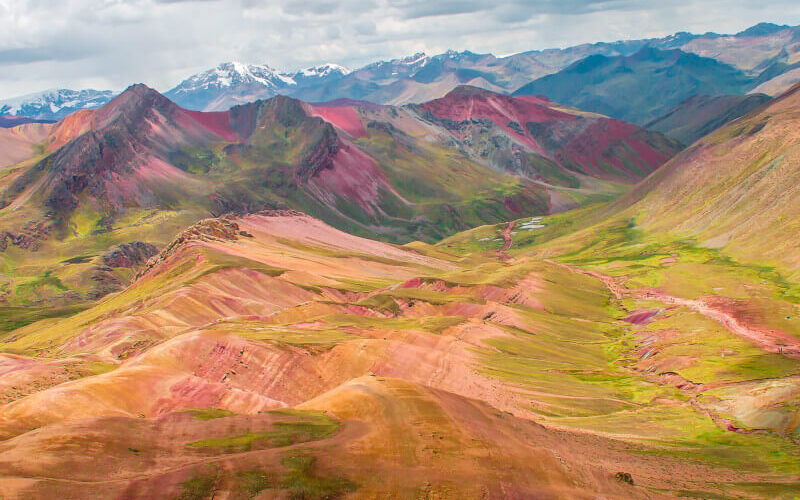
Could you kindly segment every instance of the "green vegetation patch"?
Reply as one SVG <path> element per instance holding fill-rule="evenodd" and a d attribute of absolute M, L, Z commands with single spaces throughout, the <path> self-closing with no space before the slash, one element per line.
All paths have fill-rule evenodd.
<path fill-rule="evenodd" d="M 209 497 L 212 493 L 217 480 L 216 475 L 199 475 L 186 480 L 181 483 L 182 492 L 174 498 L 176 500 L 203 500 Z"/>
<path fill-rule="evenodd" d="M 357 485 L 346 478 L 328 477 L 318 474 L 316 470 L 316 458 L 306 455 L 292 455 L 282 459 L 281 464 L 289 470 L 280 481 L 280 487 L 288 492 L 291 499 L 304 500 L 319 500 L 339 498 L 349 492 L 355 491 Z"/>
<path fill-rule="evenodd" d="M 48 318 L 56 318 L 70 316 L 88 308 L 88 305 L 82 304 L 78 305 L 62 306 L 50 307 L 40 306 L 23 307 L 19 306 L 11 307 L 0 307 L 0 333 L 9 332 L 40 320 Z"/>
<path fill-rule="evenodd" d="M 236 474 L 236 484 L 233 494 L 233 498 L 243 498 L 252 499 L 259 495 L 262 491 L 275 488 L 278 484 L 278 480 L 274 474 L 264 472 L 257 469 L 247 471 L 243 471 Z"/>
<path fill-rule="evenodd" d="M 188 443 L 187 446 L 199 448 L 223 448 L 229 451 L 241 452 L 250 450 L 255 446 L 263 448 L 276 448 L 288 446 L 295 444 L 319 440 L 328 437 L 339 428 L 339 423 L 321 412 L 294 410 L 277 410 L 269 413 L 284 418 L 273 423 L 271 430 L 260 432 L 249 432 L 245 434 L 230 437 L 209 439 Z"/>
<path fill-rule="evenodd" d="M 235 413 L 228 410 L 217 408 L 191 408 L 189 409 L 181 410 L 181 412 L 189 414 L 196 419 L 205 421 L 214 419 L 227 417 L 235 415 Z"/>

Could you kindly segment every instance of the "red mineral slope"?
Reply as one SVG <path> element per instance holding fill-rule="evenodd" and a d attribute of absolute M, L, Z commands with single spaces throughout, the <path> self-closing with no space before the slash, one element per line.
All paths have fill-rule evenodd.
<path fill-rule="evenodd" d="M 559 107 L 543 98 L 532 96 L 511 97 L 472 87 L 459 87 L 444 97 L 420 105 L 421 115 L 445 127 L 456 137 L 479 151 L 478 144 L 486 150 L 485 139 L 476 144 L 476 128 L 492 128 L 489 134 L 506 136 L 512 143 L 508 148 L 534 153 L 544 161 L 567 171 L 630 184 L 637 182 L 663 164 L 681 148 L 677 142 L 634 125 L 602 116 Z"/>
<path fill-rule="evenodd" d="M 328 103 L 326 104 L 318 104 L 312 106 L 312 116 L 318 116 L 342 130 L 355 139 L 366 136 L 366 132 L 354 106 L 343 103 L 339 104 Z"/>

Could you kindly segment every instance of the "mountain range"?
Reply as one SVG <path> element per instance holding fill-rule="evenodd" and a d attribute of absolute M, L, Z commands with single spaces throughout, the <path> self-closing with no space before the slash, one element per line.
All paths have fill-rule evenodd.
<path fill-rule="evenodd" d="M 642 124 L 654 119 L 686 99 L 696 95 L 728 95 L 743 94 L 751 84 L 751 80 L 744 72 L 726 64 L 675 49 L 667 51 L 646 47 L 632 55 L 608 57 L 601 55 L 590 56 L 553 75 L 546 76 L 518 89 L 513 95 L 543 95 L 557 102 Z"/>
<path fill-rule="evenodd" d="M 450 51 L 434 56 L 418 53 L 405 58 L 376 62 L 355 70 L 330 63 L 291 73 L 280 72 L 268 66 L 229 62 L 189 77 L 164 94 L 188 110 L 223 111 L 234 105 L 279 95 L 289 95 L 308 102 L 321 102 L 344 98 L 393 105 L 424 102 L 444 95 L 457 86 L 470 85 L 502 93 L 513 93 L 530 84 L 526 93 L 570 76 L 570 66 L 590 57 L 589 65 L 608 59 L 607 66 L 624 67 L 627 61 L 635 64 L 636 59 L 627 59 L 638 52 L 659 60 L 674 57 L 657 51 L 679 50 L 699 57 L 675 62 L 667 74 L 653 74 L 658 88 L 667 88 L 677 78 L 702 81 L 685 88 L 683 95 L 696 87 L 713 96 L 752 91 L 776 95 L 782 93 L 800 79 L 800 28 L 763 23 L 734 35 L 676 33 L 668 37 L 581 45 L 567 48 L 525 52 L 503 57 L 466 51 Z M 0 113 L 39 119 L 57 120 L 78 109 L 96 108 L 109 100 L 114 93 L 106 91 L 62 89 L 0 101 Z M 606 73 L 591 74 L 592 86 L 585 82 L 580 87 L 581 93 L 603 99 L 602 85 L 610 85 L 613 75 Z M 640 82 L 631 82 L 638 96 L 645 100 L 647 95 Z M 733 68 L 725 70 L 726 76 L 715 74 L 715 61 Z M 629 121 L 634 113 L 630 112 L 611 116 Z M 533 84 L 549 74 L 555 76 Z M 657 68 L 658 62 L 650 61 Z"/>
<path fill-rule="evenodd" d="M 110 232 L 131 214 L 154 208 L 212 213 L 247 212 L 286 207 L 299 207 L 334 225 L 359 234 L 381 234 L 391 240 L 435 239 L 487 220 L 502 220 L 522 211 L 553 212 L 617 194 L 618 190 L 645 177 L 681 149 L 678 142 L 626 123 L 556 107 L 544 99 L 510 97 L 471 87 L 459 87 L 441 99 L 407 109 L 346 100 L 313 105 L 283 95 L 234 107 L 226 112 L 187 111 L 145 85 L 134 85 L 98 110 L 76 113 L 49 128 L 46 155 L 9 178 L 0 200 L 3 207 L 16 207 L 6 234 L 24 234 L 24 226 L 37 222 L 61 237 Z"/>

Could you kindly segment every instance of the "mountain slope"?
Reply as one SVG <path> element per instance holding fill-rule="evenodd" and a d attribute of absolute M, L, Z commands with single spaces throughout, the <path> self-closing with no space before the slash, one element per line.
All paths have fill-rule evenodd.
<path fill-rule="evenodd" d="M 49 120 L 39 120 L 23 116 L 5 115 L 0 115 L 0 128 L 10 128 L 29 123 L 53 123 Z"/>
<path fill-rule="evenodd" d="M 642 124 L 654 119 L 687 98 L 697 94 L 719 95 L 744 93 L 751 81 L 743 72 L 709 58 L 704 58 L 677 50 L 664 51 L 645 47 L 634 55 L 613 57 L 591 56 L 556 74 L 541 78 L 515 91 L 513 95 L 544 95 L 555 101 L 589 111 L 593 111 L 633 123 Z"/>
<path fill-rule="evenodd" d="M 642 225 L 652 231 L 663 231 L 692 236 L 705 245 L 722 248 L 735 257 L 749 261 L 769 263 L 790 270 L 795 277 L 800 271 L 800 249 L 797 245 L 797 220 L 800 213 L 800 184 L 796 181 L 800 175 L 800 137 L 796 134 L 800 112 L 800 85 L 794 88 L 756 113 L 734 122 L 702 139 L 691 148 L 677 156 L 618 203 L 633 203 L 629 211 L 636 214 Z"/>
<path fill-rule="evenodd" d="M 37 148 L 48 136 L 52 128 L 52 124 L 36 123 L 29 123 L 6 128 L 0 127 L 0 168 L 14 165 L 37 156 Z"/>
<path fill-rule="evenodd" d="M 770 97 L 764 94 L 750 94 L 743 96 L 694 96 L 682 102 L 665 114 L 646 124 L 645 128 L 660 132 L 684 144 L 688 145 L 726 124 L 750 112 L 769 101 Z"/>

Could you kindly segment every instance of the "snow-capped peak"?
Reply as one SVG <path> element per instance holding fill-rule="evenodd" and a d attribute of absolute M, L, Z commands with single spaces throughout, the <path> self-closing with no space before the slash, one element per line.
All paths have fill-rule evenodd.
<path fill-rule="evenodd" d="M 405 57 L 399 61 L 402 64 L 411 66 L 422 63 L 426 63 L 429 59 L 427 55 L 423 52 L 418 52 L 413 55 Z"/>
<path fill-rule="evenodd" d="M 108 90 L 85 89 L 79 90 L 56 88 L 0 101 L 0 114 L 7 114 L 40 119 L 58 119 L 76 110 L 97 108 L 105 104 L 114 96 L 115 92 Z"/>
<path fill-rule="evenodd" d="M 343 76 L 352 73 L 352 70 L 343 66 L 333 63 L 326 63 L 314 67 L 306 68 L 298 73 L 304 77 L 325 77 L 337 73 Z"/>
<path fill-rule="evenodd" d="M 294 85 L 296 83 L 290 76 L 282 74 L 269 66 L 246 64 L 234 61 L 222 63 L 213 68 L 192 76 L 180 83 L 173 91 L 180 92 L 186 92 L 204 89 L 217 89 L 241 85 L 249 85 L 254 84 L 269 88 L 281 88 Z"/>

